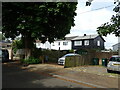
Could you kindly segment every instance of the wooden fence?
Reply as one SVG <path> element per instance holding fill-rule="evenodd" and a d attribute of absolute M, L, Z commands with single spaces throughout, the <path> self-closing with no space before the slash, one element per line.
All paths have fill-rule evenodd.
<path fill-rule="evenodd" d="M 85 55 L 81 55 L 77 56 L 79 55 L 75 56 L 70 56 L 66 57 L 65 62 L 65 66 L 64 64 L 65 69 L 67 67 L 73 67 L 85 65 L 93 65 L 93 58 L 98 58 L 99 60 L 99 65 L 103 64 L 102 63 L 102 59 L 105 59 L 103 58 L 109 59 L 112 55 L 116 55 L 119 53 L 115 52 L 91 52 L 93 53 L 89 53 Z"/>

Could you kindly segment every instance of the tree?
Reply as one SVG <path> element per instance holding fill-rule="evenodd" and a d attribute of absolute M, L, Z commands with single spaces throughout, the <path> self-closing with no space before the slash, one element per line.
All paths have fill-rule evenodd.
<path fill-rule="evenodd" d="M 114 4 L 117 4 L 116 7 L 112 10 L 116 12 L 116 15 L 113 15 L 110 21 L 110 22 L 105 23 L 103 24 L 99 27 L 97 29 L 98 34 L 105 36 L 108 36 L 106 35 L 112 33 L 116 35 L 114 36 L 120 36 L 120 1 L 119 0 L 115 0 Z M 90 6 L 92 1 L 94 0 L 89 0 L 86 2 L 86 6 Z"/>
<path fill-rule="evenodd" d="M 22 40 L 14 40 L 12 44 L 12 47 L 15 54 L 17 50 L 19 49 L 26 48 L 24 46 L 24 42 L 23 44 Z"/>
<path fill-rule="evenodd" d="M 105 35 L 112 33 L 116 35 L 114 36 L 120 36 L 120 1 L 117 6 L 113 9 L 116 13 L 116 15 L 113 15 L 111 19 L 111 22 L 108 22 L 103 24 L 99 27 L 97 29 L 99 30 L 97 30 L 100 35 L 107 36 Z"/>
<path fill-rule="evenodd" d="M 1 33 L 0 34 L 0 41 L 5 40 L 5 36 Z"/>
<path fill-rule="evenodd" d="M 25 44 L 24 43 L 26 50 L 26 58 L 28 58 L 30 56 L 31 52 L 31 48 L 33 47 L 33 43 L 34 43 L 36 39 L 38 39 L 44 42 L 45 42 L 47 38 L 51 43 L 54 39 L 54 38 L 58 38 L 58 39 L 62 38 L 67 34 L 71 31 L 70 30 L 71 26 L 74 26 L 74 17 L 76 14 L 75 12 L 77 3 L 75 2 L 56 2 L 52 3 L 48 2 L 28 2 L 19 2 L 11 3 L 3 2 L 2 5 L 2 17 L 3 21 L 2 25 L 2 31 L 5 36 L 5 37 L 14 39 L 17 36 L 22 35 L 22 40 Z"/>

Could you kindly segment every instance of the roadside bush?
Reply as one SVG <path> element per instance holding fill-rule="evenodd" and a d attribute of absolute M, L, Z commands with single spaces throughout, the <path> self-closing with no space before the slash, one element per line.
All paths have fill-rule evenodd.
<path fill-rule="evenodd" d="M 42 52 L 41 49 L 35 48 L 34 48 L 32 52 L 32 56 L 35 58 L 40 58 L 38 57 L 42 56 Z"/>
<path fill-rule="evenodd" d="M 48 59 L 48 63 L 49 62 L 57 63 L 58 59 L 59 58 L 64 55 L 66 54 L 66 53 L 58 51 L 46 50 L 42 51 L 42 52 L 45 58 L 47 55 Z"/>
<path fill-rule="evenodd" d="M 36 58 L 31 57 L 28 59 L 21 59 L 21 63 L 26 64 L 38 64 L 42 62 L 41 60 Z"/>

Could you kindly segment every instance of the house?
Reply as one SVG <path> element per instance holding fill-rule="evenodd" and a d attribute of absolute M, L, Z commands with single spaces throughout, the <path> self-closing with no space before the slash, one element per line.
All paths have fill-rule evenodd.
<path fill-rule="evenodd" d="M 12 57 L 12 49 L 11 45 L 12 47 L 12 42 L 8 41 L 3 41 L 5 40 L 1 41 L 0 42 L 0 49 L 2 49 L 3 48 L 8 50 L 9 54 L 9 59 L 13 58 Z"/>
<path fill-rule="evenodd" d="M 40 40 L 36 40 L 36 44 L 35 42 L 37 48 L 47 49 L 52 50 L 50 49 L 55 50 L 71 50 L 72 49 L 72 45 L 71 40 L 72 39 L 78 36 L 72 36 L 70 37 L 65 37 L 65 40 L 61 40 L 61 39 L 56 40 L 50 44 L 47 40 L 45 43 L 41 43 L 41 41 Z"/>
<path fill-rule="evenodd" d="M 46 41 L 45 43 L 41 43 L 41 41 L 40 40 L 36 40 L 36 44 L 35 42 L 36 46 L 36 48 L 49 49 L 51 49 L 51 45 L 50 42 Z"/>
<path fill-rule="evenodd" d="M 97 48 L 104 49 L 104 43 L 105 41 L 101 36 L 97 35 L 86 35 L 86 34 L 83 36 L 77 36 L 65 37 L 65 39 L 63 40 L 60 39 L 56 40 L 52 43 L 51 44 L 47 41 L 43 44 L 42 45 L 41 41 L 37 41 L 36 43 L 36 47 L 39 48 L 47 49 L 54 50 L 69 50 L 73 49 L 77 50 L 75 49 L 86 48 Z"/>
<path fill-rule="evenodd" d="M 88 35 L 84 34 L 83 36 L 79 36 L 71 40 L 72 42 L 72 49 L 84 49 L 82 48 L 87 49 L 102 49 L 103 51 L 104 47 L 104 44 L 105 40 L 99 35 Z"/>
<path fill-rule="evenodd" d="M 0 48 L 11 48 L 11 44 L 13 43 L 5 41 L 0 41 Z"/>
<path fill-rule="evenodd" d="M 56 50 L 71 50 L 72 48 L 72 44 L 71 39 L 75 38 L 76 37 L 78 36 L 72 36 L 70 37 L 65 37 L 65 40 L 56 40 L 52 43 L 51 44 L 51 49 Z"/>
<path fill-rule="evenodd" d="M 120 43 L 118 43 L 112 46 L 113 47 L 113 51 L 118 51 L 119 48 L 120 50 Z"/>

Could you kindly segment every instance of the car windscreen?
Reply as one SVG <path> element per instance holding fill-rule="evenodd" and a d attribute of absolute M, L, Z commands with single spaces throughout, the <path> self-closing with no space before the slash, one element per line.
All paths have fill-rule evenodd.
<path fill-rule="evenodd" d="M 111 57 L 109 61 L 113 61 L 120 62 L 120 57 L 112 57 L 112 59 Z"/>

